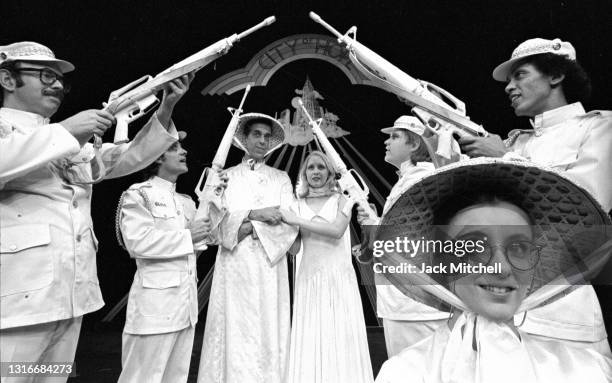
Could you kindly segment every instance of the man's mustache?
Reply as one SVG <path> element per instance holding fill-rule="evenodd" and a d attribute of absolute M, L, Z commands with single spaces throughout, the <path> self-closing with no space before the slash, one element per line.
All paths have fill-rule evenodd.
<path fill-rule="evenodd" d="M 42 91 L 43 95 L 57 97 L 62 102 L 65 96 L 65 92 L 62 90 L 45 89 Z"/>

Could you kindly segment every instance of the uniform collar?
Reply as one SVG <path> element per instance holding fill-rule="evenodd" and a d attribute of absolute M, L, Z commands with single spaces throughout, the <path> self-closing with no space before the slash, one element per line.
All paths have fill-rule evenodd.
<path fill-rule="evenodd" d="M 396 173 L 398 176 L 400 178 L 409 172 L 415 166 L 410 159 L 408 160 L 403 162 L 400 166 L 400 168 Z"/>
<path fill-rule="evenodd" d="M 50 119 L 37 114 L 16 109 L 3 107 L 0 110 L 0 116 L 19 126 L 30 127 L 34 127 L 49 124 Z"/>
<path fill-rule="evenodd" d="M 547 111 L 541 114 L 535 116 L 534 120 L 530 120 L 532 126 L 536 132 L 540 129 L 544 129 L 558 124 L 569 119 L 586 113 L 585 110 L 580 102 L 569 104 L 561 107 Z"/>
<path fill-rule="evenodd" d="M 168 191 L 174 192 L 176 187 L 176 184 L 166 180 L 157 176 L 153 176 L 149 181 L 152 185 Z"/>
<path fill-rule="evenodd" d="M 396 173 L 400 179 L 401 178 L 406 175 L 413 172 L 418 169 L 419 170 L 433 170 L 434 168 L 433 164 L 426 162 L 418 162 L 413 165 L 411 160 L 407 160 L 400 165 L 400 169 Z"/>

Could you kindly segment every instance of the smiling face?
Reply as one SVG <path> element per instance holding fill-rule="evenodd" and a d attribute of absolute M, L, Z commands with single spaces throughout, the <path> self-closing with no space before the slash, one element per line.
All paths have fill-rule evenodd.
<path fill-rule="evenodd" d="M 245 146 L 248 153 L 254 160 L 262 160 L 269 149 L 270 144 L 271 132 L 272 130 L 270 126 L 264 123 L 255 122 L 250 126 L 248 134 L 246 138 Z"/>
<path fill-rule="evenodd" d="M 557 85 L 563 80 L 563 76 L 555 78 L 544 74 L 536 68 L 533 64 L 527 63 L 519 63 L 511 70 L 505 90 L 508 96 L 517 116 L 522 116 L 533 117 L 546 111 L 559 107 L 559 98 L 561 90 Z"/>
<path fill-rule="evenodd" d="M 306 167 L 306 178 L 308 183 L 310 187 L 314 189 L 318 189 L 323 187 L 327 184 L 329 177 L 330 173 L 325 163 L 320 156 L 314 155 L 309 158 Z"/>
<path fill-rule="evenodd" d="M 19 86 L 17 79 L 13 77 L 12 83 L 6 83 L 7 79 L 6 71 L 3 71 L 3 86 L 5 89 L 5 96 L 3 104 L 6 107 L 26 111 L 31 113 L 35 113 L 47 118 L 52 116 L 58 109 L 62 102 L 64 95 L 64 88 L 61 82 L 57 79 L 52 85 L 46 85 L 41 82 L 39 72 L 27 71 L 19 72 L 19 76 L 23 85 Z M 47 65 L 42 65 L 31 62 L 16 62 L 16 69 L 22 68 L 41 69 L 45 68 L 53 71 L 57 73 L 58 77 L 62 77 L 61 73 L 58 68 Z"/>
<path fill-rule="evenodd" d="M 488 245 L 493 246 L 489 265 L 499 264 L 500 269 L 499 273 L 479 274 L 467 274 L 454 282 L 454 290 L 456 294 L 468 307 L 471 311 L 495 321 L 506 321 L 511 320 L 525 297 L 533 279 L 533 270 L 520 271 L 512 267 L 504 253 L 506 247 L 522 241 L 531 243 L 533 234 L 526 214 L 520 209 L 512 204 L 504 202 L 495 202 L 474 205 L 457 213 L 450 221 L 447 228 L 447 233 L 451 238 L 476 240 L 485 238 Z"/>

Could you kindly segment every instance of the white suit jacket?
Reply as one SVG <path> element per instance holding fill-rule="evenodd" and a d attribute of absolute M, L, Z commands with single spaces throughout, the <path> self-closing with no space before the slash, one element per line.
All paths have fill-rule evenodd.
<path fill-rule="evenodd" d="M 124 332 L 132 334 L 153 334 L 177 331 L 196 324 L 198 315 L 196 258 L 190 230 L 196 210 L 195 204 L 190 197 L 175 192 L 175 184 L 158 177 L 153 177 L 147 181 L 132 185 L 123 195 L 120 209 L 119 222 L 122 239 L 131 257 L 136 260 L 137 268 L 129 295 Z M 203 243 L 195 246 L 198 251 L 206 248 Z"/>
<path fill-rule="evenodd" d="M 90 210 L 92 185 L 76 183 L 91 176 L 93 148 L 90 143 L 81 148 L 75 138 L 59 124 L 49 124 L 48 120 L 38 115 L 8 108 L 0 108 L 0 325 L 1 329 L 30 325 L 81 316 L 103 307 L 103 302 L 97 276 L 96 261 L 97 240 L 94 234 Z M 179 137 L 173 126 L 169 132 L 164 129 L 154 115 L 145 127 L 141 129 L 132 142 L 120 145 L 104 144 L 100 151 L 107 170 L 106 178 L 119 177 L 142 169 L 159 157 Z"/>

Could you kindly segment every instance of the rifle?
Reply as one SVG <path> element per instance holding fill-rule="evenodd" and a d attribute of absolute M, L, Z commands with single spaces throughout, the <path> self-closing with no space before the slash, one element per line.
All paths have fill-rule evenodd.
<path fill-rule="evenodd" d="M 329 158 L 340 176 L 338 183 L 341 191 L 365 210 L 370 221 L 365 224 L 374 224 L 378 221 L 378 217 L 369 204 L 367 200 L 369 190 L 360 175 L 353 169 L 348 170 L 346 166 L 333 146 L 325 134 L 320 127 L 322 120 L 321 118 L 315 121 L 309 114 L 300 98 L 298 102 L 308 120 L 314 134 L 321 145 L 325 153 Z M 363 186 L 363 190 L 355 178 L 356 176 Z"/>
<path fill-rule="evenodd" d="M 442 88 L 431 83 L 415 79 L 398 68 L 356 40 L 357 27 L 353 26 L 343 35 L 313 12 L 309 12 L 310 18 L 323 26 L 338 38 L 338 43 L 345 44 L 349 52 L 349 57 L 356 67 L 361 71 L 375 84 L 381 88 L 395 94 L 403 101 L 413 106 L 412 111 L 431 131 L 440 137 L 445 136 L 451 139 L 453 134 L 461 136 L 467 135 L 487 137 L 488 133 L 482 126 L 475 123 L 469 119 L 466 114 L 465 103 Z M 449 151 L 438 146 L 438 150 Z"/>
<path fill-rule="evenodd" d="M 165 84 L 190 72 L 196 72 L 228 52 L 235 42 L 263 27 L 272 24 L 276 18 L 272 16 L 267 18 L 258 24 L 239 34 L 234 34 L 215 43 L 190 56 L 153 77 L 147 75 L 111 93 L 107 104 L 104 109 L 113 114 L 117 120 L 114 138 L 114 143 L 128 142 L 128 124 L 144 115 L 157 105 L 159 101 L 155 95 Z"/>
<path fill-rule="evenodd" d="M 247 85 L 240 103 L 239 107 L 235 109 L 228 106 L 228 110 L 232 116 L 216 152 L 210 168 L 205 168 L 201 175 L 194 192 L 198 196 L 199 204 L 194 221 L 201 218 L 212 219 L 213 228 L 221 221 L 225 213 L 222 201 L 224 189 L 221 185 L 221 181 L 219 174 L 223 169 L 236 131 L 238 126 L 240 116 L 243 111 L 243 105 L 250 90 L 251 86 Z M 214 242 L 211 239 L 210 243 Z"/>

